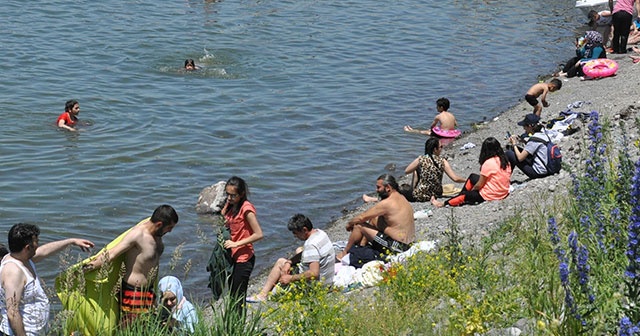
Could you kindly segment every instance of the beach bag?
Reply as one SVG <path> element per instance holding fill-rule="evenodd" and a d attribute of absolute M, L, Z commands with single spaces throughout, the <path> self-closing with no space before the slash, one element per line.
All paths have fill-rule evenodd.
<path fill-rule="evenodd" d="M 547 141 L 540 138 L 532 137 L 528 140 L 532 141 L 539 142 L 545 145 L 545 149 L 547 150 L 547 162 L 544 164 L 547 170 L 547 174 L 551 175 L 559 173 L 561 169 L 562 159 L 562 154 L 559 146 L 558 146 L 551 141 Z"/>

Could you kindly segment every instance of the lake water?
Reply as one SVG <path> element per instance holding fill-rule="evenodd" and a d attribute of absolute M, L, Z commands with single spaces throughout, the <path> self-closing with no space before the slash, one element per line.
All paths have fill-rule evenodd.
<path fill-rule="evenodd" d="M 402 132 L 403 124 L 426 128 L 435 115 L 435 99 L 446 95 L 463 131 L 474 122 L 489 119 L 517 103 L 529 86 L 573 54 L 572 40 L 586 20 L 571 0 L 507 1 L 479 0 L 374 2 L 366 0 L 332 2 L 307 0 L 285 1 L 151 1 L 145 0 L 61 1 L 28 1 L 4 0 L 0 12 L 0 98 L 4 116 L 0 128 L 0 224 L 4 233 L 16 222 L 33 222 L 42 228 L 41 242 L 73 236 L 90 238 L 100 247 L 166 202 L 178 210 L 181 222 L 167 237 L 163 265 L 168 264 L 174 248 L 183 243 L 181 265 L 173 273 L 164 265 L 161 274 L 178 274 L 188 259 L 193 264 L 186 286 L 193 296 L 208 293 L 204 268 L 211 249 L 199 231 L 211 237 L 211 218 L 196 215 L 194 208 L 200 189 L 234 175 L 246 178 L 266 238 L 256 244 L 259 270 L 267 266 L 297 243 L 284 225 L 292 214 L 306 213 L 318 227 L 324 227 L 344 209 L 354 207 L 363 192 L 373 192 L 375 179 L 392 162 L 401 169 L 422 151 L 424 138 Z M 80 100 L 80 119 L 85 123 L 76 134 L 55 129 L 54 122 L 68 99 Z M 39 267 L 49 286 L 59 267 L 55 257 Z M 202 69 L 189 74 L 180 70 L 186 58 L 193 58 Z"/>

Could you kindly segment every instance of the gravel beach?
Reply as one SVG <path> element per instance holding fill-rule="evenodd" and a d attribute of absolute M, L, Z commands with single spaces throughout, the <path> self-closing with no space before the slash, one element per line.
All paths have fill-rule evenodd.
<path fill-rule="evenodd" d="M 587 136 L 587 124 L 577 120 L 574 125 L 579 126 L 579 130 L 558 142 L 563 154 L 563 170 L 558 174 L 543 179 L 529 180 L 517 167 L 513 172 L 511 180 L 514 190 L 505 200 L 488 202 L 473 206 L 435 208 L 429 203 L 412 203 L 414 211 L 431 210 L 432 214 L 426 218 L 415 219 L 417 240 L 441 240 L 453 216 L 464 239 L 463 243 L 472 244 L 486 235 L 505 218 L 511 216 L 518 210 L 540 209 L 556 197 L 563 197 L 571 192 L 571 169 L 580 166 L 588 153 L 582 145 Z M 638 140 L 638 129 L 634 119 L 640 116 L 640 63 L 634 64 L 627 55 L 609 55 L 619 66 L 616 76 L 594 80 L 583 80 L 579 77 L 571 78 L 561 78 L 563 85 L 561 90 L 551 93 L 546 97 L 551 106 L 543 109 L 542 122 L 558 117 L 560 112 L 567 110 L 569 104 L 580 101 L 591 103 L 571 110 L 579 112 L 599 111 L 601 121 L 607 119 L 611 121 L 614 150 L 621 150 L 623 134 L 631 142 Z M 479 172 L 478 158 L 481 144 L 485 138 L 493 136 L 506 145 L 506 131 L 520 135 L 524 129 L 516 124 L 527 114 L 532 112 L 532 107 L 524 100 L 524 91 L 518 102 L 514 101 L 514 106 L 487 122 L 477 125 L 474 131 L 469 132 L 445 147 L 443 154 L 458 175 L 463 177 Z M 346 222 L 356 214 L 367 209 L 371 204 L 363 204 L 357 208 L 343 214 L 324 229 L 333 241 L 346 241 L 348 237 L 345 227 Z M 248 293 L 253 294 L 258 292 L 266 277 L 266 271 L 253 277 Z M 389 171 L 401 181 L 406 181 L 410 178 L 404 175 L 404 169 L 410 162 L 397 162 L 397 171 Z M 630 146 L 632 160 L 636 161 L 639 155 L 637 147 Z M 373 196 L 376 176 L 371 176 L 371 190 L 362 191 Z M 468 142 L 477 146 L 464 150 L 460 148 Z M 416 157 L 424 152 L 422 147 L 416 149 Z M 453 183 L 445 174 L 443 184 Z M 406 133 L 406 137 L 419 135 Z M 397 121 L 401 126 L 404 121 Z"/>

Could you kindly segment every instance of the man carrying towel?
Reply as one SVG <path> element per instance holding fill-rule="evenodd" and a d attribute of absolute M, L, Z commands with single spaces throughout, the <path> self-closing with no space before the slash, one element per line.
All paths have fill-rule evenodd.
<path fill-rule="evenodd" d="M 99 268 L 109 260 L 114 259 L 120 255 L 125 253 L 125 271 L 120 292 L 120 308 L 121 312 L 120 321 L 121 326 L 127 326 L 137 318 L 140 313 L 148 312 L 155 305 L 156 296 L 153 291 L 156 282 L 160 257 L 164 249 L 162 238 L 165 234 L 172 231 L 178 221 L 178 216 L 175 210 L 169 205 L 162 205 L 155 210 L 150 218 L 144 219 L 128 232 L 120 243 L 105 252 L 90 263 L 84 266 L 85 271 Z"/>

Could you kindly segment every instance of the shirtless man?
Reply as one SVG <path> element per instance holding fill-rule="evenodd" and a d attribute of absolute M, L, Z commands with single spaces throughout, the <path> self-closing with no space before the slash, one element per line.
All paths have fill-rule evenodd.
<path fill-rule="evenodd" d="M 534 108 L 533 113 L 540 117 L 542 110 L 543 106 L 548 108 L 549 104 L 546 100 L 546 97 L 549 92 L 554 92 L 561 89 L 562 83 L 559 79 L 555 78 L 548 83 L 537 83 L 532 86 L 527 92 L 525 96 L 525 100 Z M 538 102 L 539 97 L 542 103 Z"/>
<path fill-rule="evenodd" d="M 165 234 L 172 231 L 178 221 L 178 216 L 175 210 L 169 205 L 161 205 L 153 213 L 151 217 L 141 221 L 127 233 L 120 243 L 84 266 L 85 271 L 100 268 L 107 260 L 115 258 L 124 253 L 125 257 L 125 271 L 122 286 L 120 293 L 121 324 L 127 325 L 136 318 L 137 314 L 148 311 L 155 303 L 156 296 L 153 290 L 156 285 L 159 261 L 164 249 L 162 238 Z"/>
<path fill-rule="evenodd" d="M 384 253 L 399 253 L 407 250 L 415 239 L 415 226 L 412 206 L 398 191 L 398 185 L 394 177 L 388 174 L 383 174 L 376 180 L 376 190 L 381 199 L 376 205 L 350 220 L 346 226 L 346 230 L 351 232 L 345 249 L 336 256 L 340 261 L 355 244 L 362 246 L 369 242 L 374 250 Z"/>

